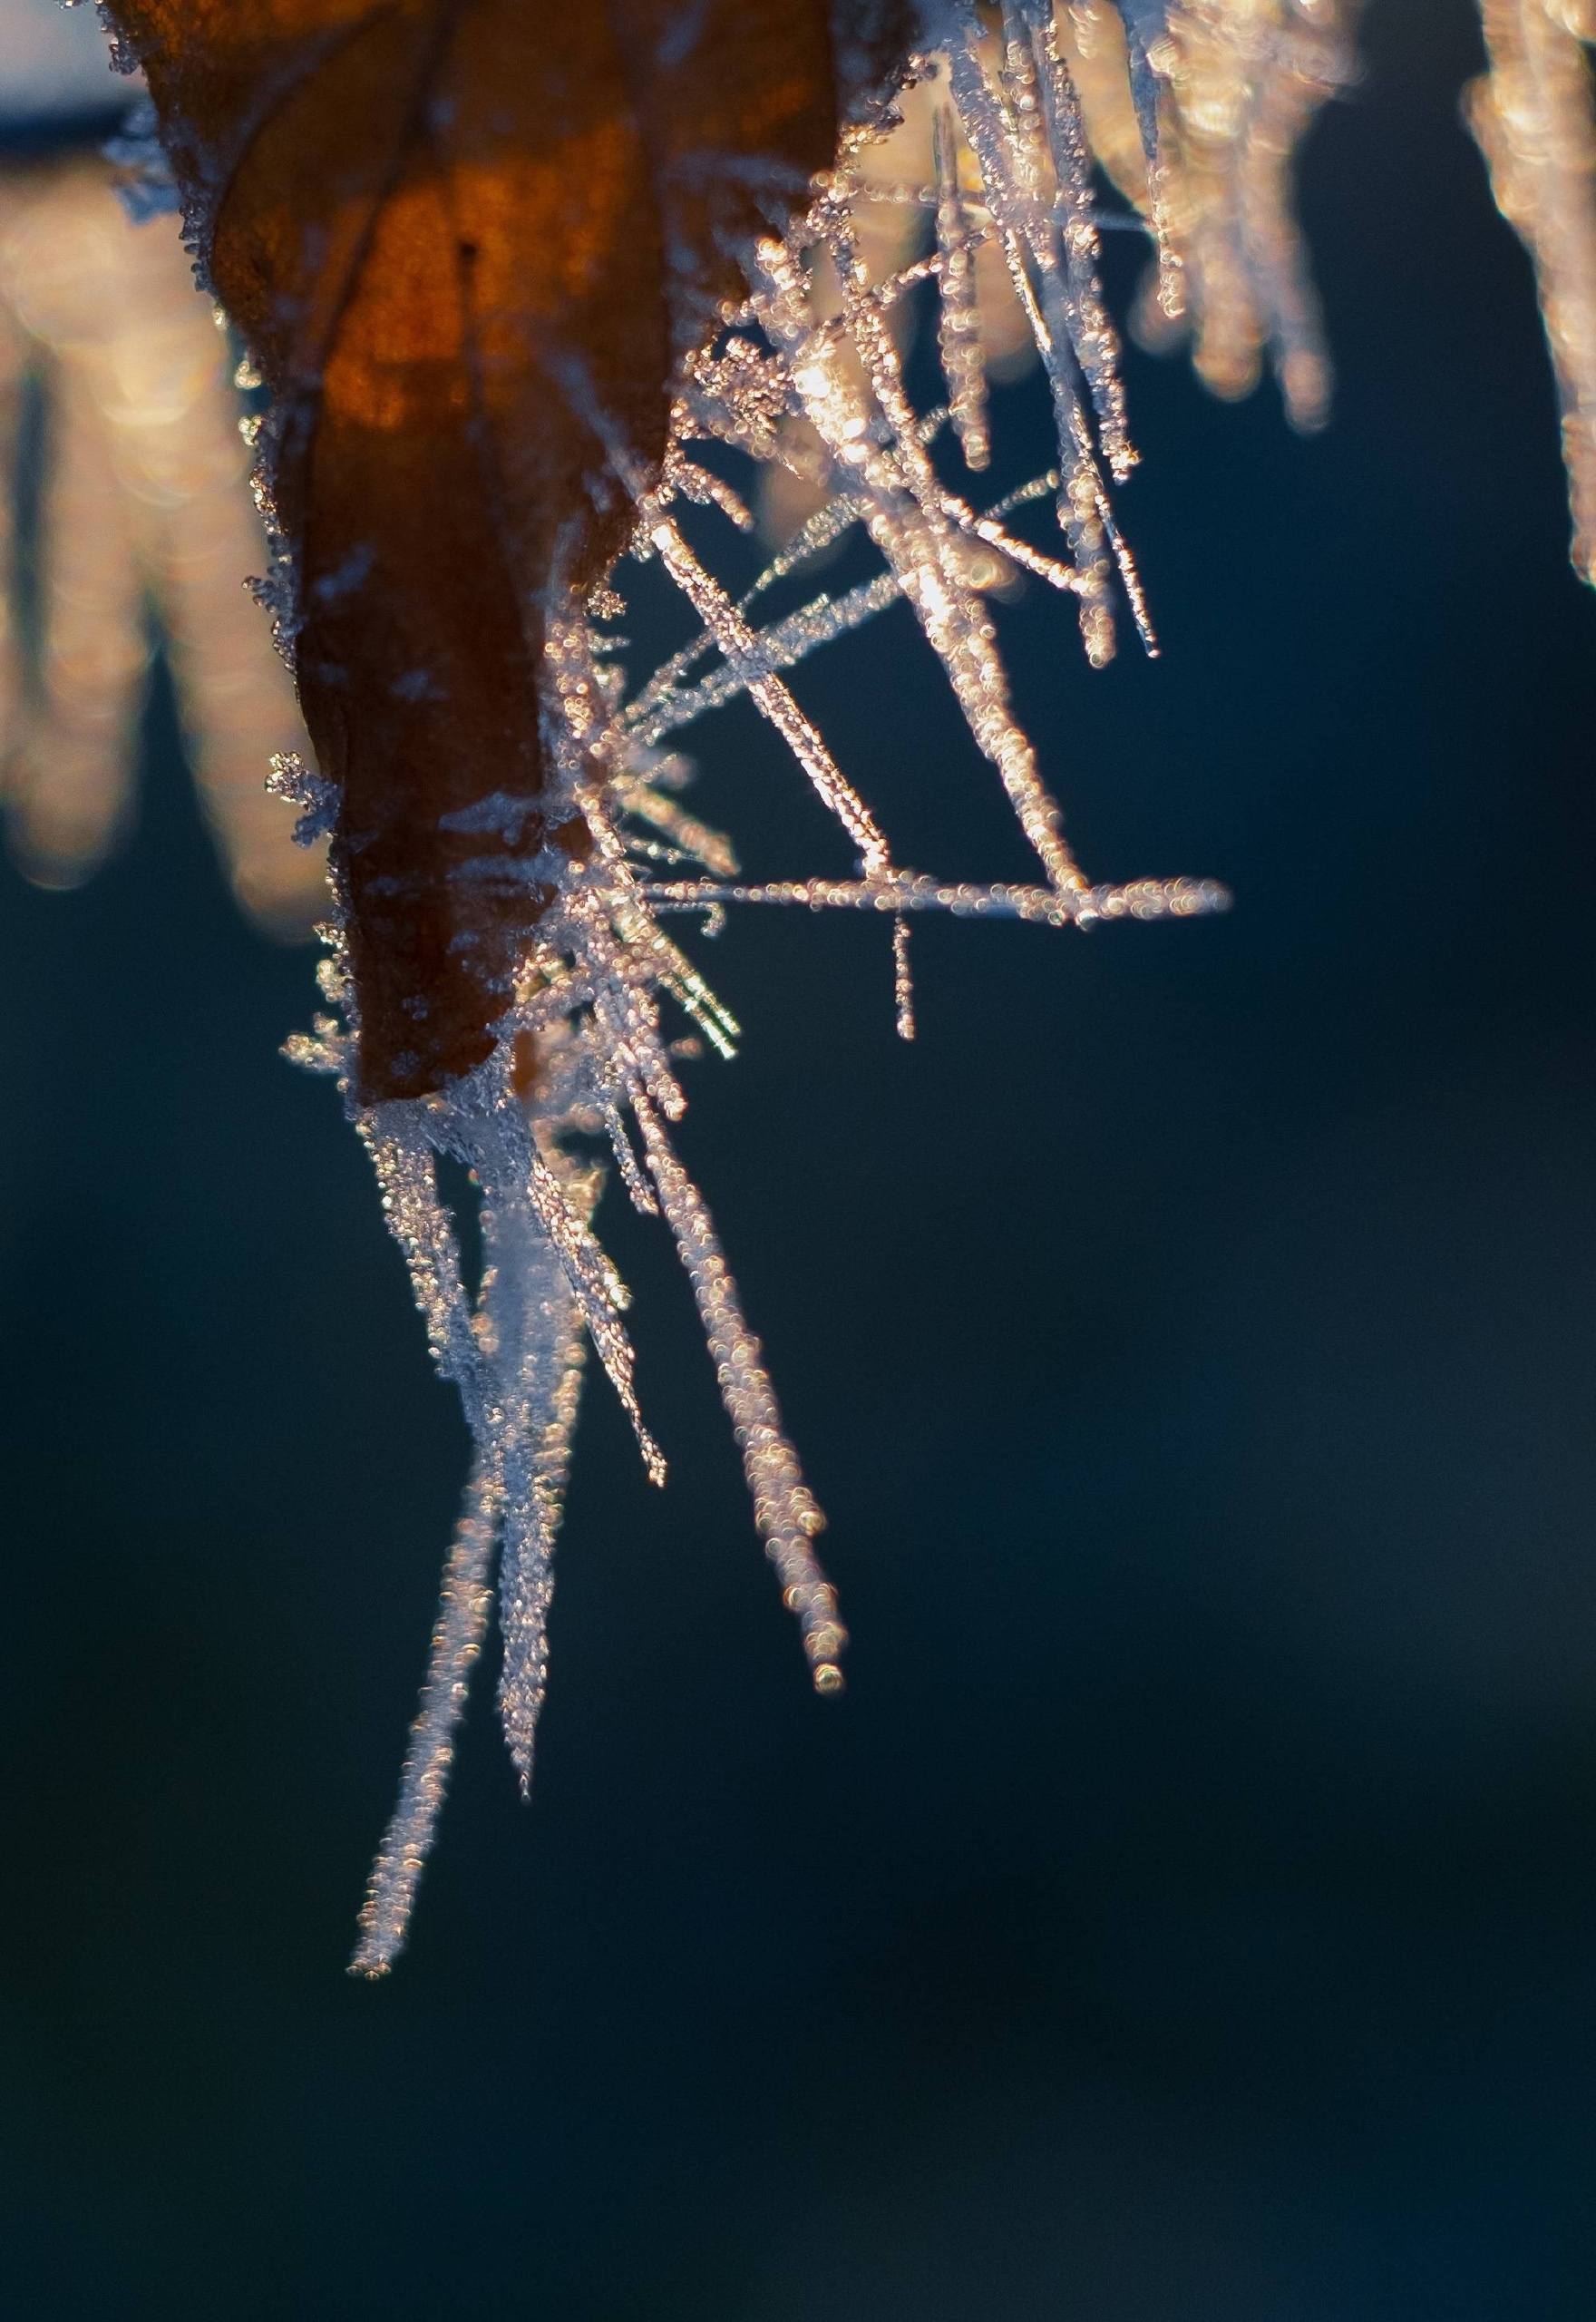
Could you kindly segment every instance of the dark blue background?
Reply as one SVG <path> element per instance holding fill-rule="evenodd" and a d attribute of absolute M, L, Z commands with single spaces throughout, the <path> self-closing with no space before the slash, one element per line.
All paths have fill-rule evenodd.
<path fill-rule="evenodd" d="M 707 959 L 751 1031 L 740 1063 L 696 1068 L 683 1149 L 709 1191 L 822 1500 L 854 1643 L 845 1698 L 817 1702 L 756 1547 L 686 1296 L 657 1231 L 613 1220 L 634 1287 L 644 1394 L 675 1472 L 653 1496 L 602 1390 L 584 1417 L 554 1621 L 554 1679 L 533 1809 L 520 1810 L 482 1683 L 411 1954 L 385 1986 L 341 1972 L 367 1859 L 390 1800 L 464 1451 L 335 1098 L 274 1056 L 311 1008 L 307 959 L 258 944 L 223 896 L 156 700 L 144 824 L 129 855 L 74 898 L 5 884 L 3 956 L 5 1605 L 0 2310 L 21 2317 L 527 2315 L 563 2322 L 1545 2322 L 1590 2315 L 1596 1651 L 1591 1582 L 1596 605 L 1570 577 L 1552 391 L 1523 255 L 1493 211 L 1455 106 L 1475 40 L 1464 0 L 1385 0 L 1366 24 L 1366 83 L 1314 133 L 1304 202 L 1341 376 L 1332 433 L 1294 440 L 1271 394 L 1221 409 L 1177 366 L 1130 365 L 1145 467 L 1124 500 L 1167 649 L 1093 677 L 1052 602 L 1004 616 L 1017 688 L 1094 875 L 1212 873 L 1239 898 L 1223 922 L 1073 937 L 948 924 L 919 930 L 921 1039 L 895 1044 L 879 926 L 749 917 Z M 981 877 L 1019 870 L 1017 843 L 922 653 L 896 617 L 812 669 L 804 697 L 915 861 Z M 705 807 L 734 820 L 760 871 L 821 861 L 823 839 L 770 739 L 736 715 L 704 730 Z M 1045 458 L 1045 414 L 1023 388 L 1004 414 L 1006 474 Z"/>

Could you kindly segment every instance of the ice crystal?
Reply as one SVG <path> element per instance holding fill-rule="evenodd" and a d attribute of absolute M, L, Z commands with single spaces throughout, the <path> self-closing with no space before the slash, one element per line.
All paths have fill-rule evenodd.
<path fill-rule="evenodd" d="M 636 1207 L 663 1219 L 687 1273 L 749 1487 L 755 1525 L 820 1692 L 840 1687 L 845 1630 L 815 1546 L 824 1519 L 805 1481 L 706 1201 L 675 1152 L 670 1131 L 684 1111 L 676 1026 L 729 1055 L 740 1029 L 671 930 L 751 902 L 874 912 L 890 933 L 883 971 L 900 1034 L 913 1035 L 909 923 L 925 910 L 1063 926 L 1207 912 L 1225 900 L 1212 883 L 1182 879 L 1095 884 L 1078 864 L 1010 698 L 983 584 L 1022 569 L 1073 600 L 1090 660 L 1108 659 L 1124 615 L 1152 646 L 1140 586 L 1108 496 L 1133 463 L 1113 331 L 1097 279 L 1095 201 L 1080 106 L 1062 43 L 1041 0 L 1012 0 L 996 43 L 961 10 L 949 48 L 915 63 L 933 135 L 921 175 L 899 179 L 864 136 L 849 141 L 797 228 L 751 254 L 748 300 L 685 367 L 664 473 L 651 481 L 614 462 L 636 509 L 630 558 L 659 566 L 691 608 L 696 634 L 652 677 L 628 687 L 611 624 L 624 606 L 625 563 L 585 602 L 552 606 L 547 661 L 550 843 L 524 873 L 553 894 L 535 920 L 492 1057 L 441 1093 L 361 1108 L 355 1096 L 355 997 L 336 955 L 323 976 L 332 1010 L 290 1052 L 339 1077 L 372 1157 L 440 1371 L 459 1390 L 475 1451 L 397 1808 L 376 1859 L 354 1966 L 381 1974 L 398 1954 L 445 1788 L 456 1724 L 490 1618 L 496 1559 L 503 1654 L 500 1711 L 523 1788 L 545 1683 L 552 1556 L 588 1342 L 630 1418 L 648 1475 L 665 1472 L 637 1402 L 622 1285 L 593 1230 L 606 1151 Z M 1035 884 L 990 887 L 937 878 L 897 862 L 885 830 L 790 689 L 793 667 L 900 597 L 911 609 L 1040 865 Z M 743 883 L 728 840 L 696 821 L 678 795 L 690 770 L 669 747 L 679 728 L 743 696 L 773 726 L 856 858 L 852 875 Z M 982 255 L 997 255 L 1045 365 L 1061 447 L 1057 471 L 983 510 L 974 492 L 989 444 L 974 281 Z M 684 502 L 745 528 L 747 513 L 715 467 L 725 446 L 820 483 L 819 505 L 748 591 L 734 596 L 688 536 Z M 770 588 L 854 528 L 874 549 L 880 570 L 837 597 L 819 588 L 798 612 L 764 619 Z M 910 306 L 932 284 L 950 404 L 920 408 L 902 356 Z M 475 1299 L 468 1297 L 439 1164 L 464 1165 L 479 1192 L 484 1262 Z M 1038 549 L 1013 529 L 1017 510 L 1052 502 L 1061 547 Z M 492 793 L 451 827 L 494 829 L 525 805 Z M 314 776 L 287 765 L 278 777 L 315 825 L 326 806 Z M 962 451 L 968 483 L 945 481 Z"/>

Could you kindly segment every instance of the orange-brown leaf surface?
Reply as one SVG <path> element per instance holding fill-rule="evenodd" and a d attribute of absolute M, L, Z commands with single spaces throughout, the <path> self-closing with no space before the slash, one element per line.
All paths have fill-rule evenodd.
<path fill-rule="evenodd" d="M 837 11 L 875 26 L 841 54 L 828 0 L 112 0 L 107 12 L 145 72 L 211 287 L 248 344 L 276 406 L 272 492 L 296 567 L 297 682 L 320 765 L 342 795 L 334 855 L 347 899 L 365 1098 L 418 1095 L 482 1060 L 505 1003 L 520 937 L 547 896 L 530 867 L 548 837 L 538 701 L 550 590 L 586 587 L 623 545 L 630 518 L 616 453 L 647 479 L 663 457 L 672 375 L 737 285 L 736 251 L 787 215 L 835 151 L 841 116 L 864 74 L 891 61 L 896 0 Z M 474 818 L 462 811 L 498 793 L 525 810 Z"/>

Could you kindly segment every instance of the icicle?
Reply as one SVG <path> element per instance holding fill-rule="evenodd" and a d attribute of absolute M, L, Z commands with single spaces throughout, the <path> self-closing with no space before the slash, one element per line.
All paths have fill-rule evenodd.
<path fill-rule="evenodd" d="M 574 1296 L 605 1371 L 631 1424 L 650 1482 L 663 1486 L 667 1472 L 664 1459 L 643 1421 L 633 1380 L 634 1359 L 629 1339 L 616 1317 L 628 1302 L 626 1293 L 602 1250 L 571 1204 L 546 1161 L 533 1147 L 527 1157 L 527 1195 L 540 1225 L 558 1253 Z"/>
<path fill-rule="evenodd" d="M 898 913 L 893 920 L 894 1015 L 897 1036 L 907 1041 L 915 1038 L 914 1000 L 908 919 Z"/>
<path fill-rule="evenodd" d="M 1583 578 L 1596 582 L 1596 118 L 1591 65 L 1583 44 L 1596 40 L 1596 8 L 1581 0 L 1484 0 L 1483 15 L 1491 71 L 1468 92 L 1467 115 L 1490 167 L 1493 191 L 1503 213 L 1518 231 L 1533 259 L 1545 327 L 1556 378 L 1573 528 L 1572 560 Z"/>
<path fill-rule="evenodd" d="M 453 1761 L 455 1732 L 466 1704 L 471 1671 L 483 1643 L 492 1603 L 491 1575 L 501 1501 L 500 1487 L 479 1466 L 472 1477 L 444 1570 L 441 1604 L 418 1713 L 412 1729 L 397 1805 L 379 1849 L 359 1922 L 361 1933 L 351 1961 L 351 1971 L 374 1977 L 386 1973 L 404 1946 L 417 1888 L 432 1847 Z"/>
<path fill-rule="evenodd" d="M 1167 61 L 1170 51 L 1163 0 L 1114 0 L 1123 23 L 1126 50 L 1129 92 L 1143 162 L 1147 204 L 1154 239 L 1156 299 L 1161 313 L 1172 323 L 1186 311 L 1183 259 L 1171 225 L 1170 168 L 1160 103 L 1160 73 L 1153 54 Z"/>
<path fill-rule="evenodd" d="M 1134 325 L 1147 344 L 1163 348 L 1189 332 L 1198 374 L 1221 395 L 1241 395 L 1254 385 L 1267 352 L 1294 425 L 1312 429 L 1325 418 L 1332 378 L 1292 207 L 1291 155 L 1321 103 L 1354 76 L 1348 27 L 1358 0 L 1188 0 L 1166 8 L 1163 0 L 1005 0 L 1008 26 L 1000 76 L 1007 101 L 1001 134 L 1017 182 L 1035 191 L 1037 177 L 1028 116 L 1038 97 L 1061 192 L 1075 173 L 1071 113 L 1078 120 L 1084 156 L 1095 161 L 1137 208 L 1155 243 L 1153 278 L 1138 304 Z M 1084 198 L 1077 213 L 1084 230 L 1132 221 L 1099 215 Z M 1113 428 L 1098 399 L 1105 454 L 1114 466 Z M 1017 57 L 1016 27 L 1026 32 L 1033 63 Z M 1038 306 L 1058 337 L 1044 286 L 1038 285 Z M 1089 331 L 1074 344 L 1087 373 Z"/>
<path fill-rule="evenodd" d="M 433 1156 L 417 1132 L 415 1107 L 394 1105 L 356 1116 L 355 1126 L 370 1154 L 377 1176 L 387 1223 L 405 1258 L 414 1295 L 426 1326 L 430 1351 L 441 1376 L 458 1387 L 474 1433 L 481 1402 L 480 1362 L 453 1225 L 437 1193 Z"/>
<path fill-rule="evenodd" d="M 936 229 L 940 264 L 939 338 L 942 369 L 948 385 L 952 419 L 968 465 L 973 470 L 986 469 L 990 458 L 984 358 L 976 292 L 976 260 L 970 226 L 959 183 L 956 132 L 953 117 L 946 107 L 939 107 L 935 119 Z"/>
<path fill-rule="evenodd" d="M 733 1281 L 704 1200 L 674 1154 L 647 1098 L 634 1107 L 647 1159 L 697 1303 L 726 1410 L 742 1451 L 757 1528 L 782 1584 L 783 1601 L 797 1618 L 816 1691 L 833 1692 L 842 1685 L 840 1656 L 847 1637 L 837 1615 L 837 1599 L 811 1546 L 824 1522 L 784 1434 L 769 1378 L 760 1363 L 760 1342 L 748 1331 Z"/>
<path fill-rule="evenodd" d="M 560 1255 L 517 1205 L 507 1213 L 491 1206 L 484 1213 L 484 1312 L 493 1325 L 501 1400 L 493 1437 L 502 1466 L 504 1496 L 499 1606 L 504 1651 L 498 1701 L 505 1735 L 524 1795 L 530 1790 L 535 1728 L 547 1682 L 547 1618 L 553 1588 L 553 1556 L 582 1381 L 586 1345 L 582 1311 L 567 1281 Z M 572 1211 L 585 1221 L 598 1193 L 598 1173 L 586 1172 L 572 1184 Z"/>
<path fill-rule="evenodd" d="M 524 1796 L 530 1792 L 534 1733 L 547 1687 L 547 1620 L 553 1585 L 553 1549 L 560 1522 L 582 1383 L 586 1344 L 574 1301 L 563 1302 L 563 1325 L 549 1360 L 540 1394 L 528 1397 L 523 1418 L 533 1445 L 530 1461 L 523 1449 L 510 1466 L 501 1577 L 501 1623 L 505 1646 L 498 1701 L 505 1738 Z"/>
<path fill-rule="evenodd" d="M 634 1207 L 642 1215 L 658 1215 L 658 1203 L 642 1171 L 618 1107 L 612 1099 L 606 1098 L 599 1107 L 604 1126 L 616 1158 L 621 1179 Z"/>
<path fill-rule="evenodd" d="M 1067 288 L 1066 312 L 1073 348 L 1090 387 L 1099 424 L 1104 454 L 1115 479 L 1123 481 L 1138 461 L 1129 437 L 1124 386 L 1118 372 L 1120 340 L 1107 315 L 1095 269 L 1099 249 L 1090 154 L 1079 100 L 1057 37 L 1051 0 L 1006 0 L 1011 25 L 1029 39 L 1028 81 L 1045 122 L 1056 186 L 1056 229 L 1064 254 Z M 1025 54 L 1020 41 L 1010 37 L 1016 57 Z"/>

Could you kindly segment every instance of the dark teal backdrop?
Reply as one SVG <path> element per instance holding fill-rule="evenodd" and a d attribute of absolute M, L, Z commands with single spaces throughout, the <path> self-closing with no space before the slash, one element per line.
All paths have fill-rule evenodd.
<path fill-rule="evenodd" d="M 736 1066 L 696 1068 L 683 1147 L 710 1194 L 832 1527 L 828 1549 L 855 1638 L 845 1698 L 817 1702 L 755 1545 L 686 1293 L 657 1235 L 622 1217 L 646 1399 L 675 1472 L 653 1496 L 602 1390 L 583 1420 L 554 1620 L 554 1677 L 534 1805 L 520 1810 L 482 1685 L 410 1956 L 385 1987 L 341 1972 L 367 1859 L 390 1800 L 464 1450 L 334 1096 L 275 1059 L 312 1005 L 307 957 L 268 951 L 233 916 L 199 829 L 161 697 L 151 709 L 149 802 L 132 850 L 82 895 L 52 899 L 5 878 L 0 914 L 5 1512 L 2 2310 L 19 2320 L 504 2316 L 590 2322 L 1575 2322 L 1591 2313 L 1593 1169 L 1596 1166 L 1596 602 L 1569 575 L 1552 397 L 1523 257 L 1492 210 L 1455 105 L 1475 38 L 1464 0 L 1384 0 L 1367 23 L 1367 81 L 1313 135 L 1303 198 L 1341 375 L 1333 432 L 1293 440 L 1270 394 L 1221 409 L 1177 366 L 1130 364 L 1145 466 L 1124 499 L 1167 649 L 1092 677 L 1056 606 L 1033 598 L 1003 617 L 1018 690 L 1094 873 L 1212 873 L 1238 896 L 1223 922 L 1071 937 L 956 924 L 919 930 L 920 1040 L 894 1043 L 882 930 L 800 916 L 740 921 L 708 958 L 751 1035 Z M 815 662 L 803 696 L 916 862 L 980 877 L 1021 868 L 1006 817 L 905 626 Z M 819 828 L 752 717 L 704 731 L 704 798 L 772 872 L 818 862 Z M 1002 415 L 1007 475 L 1047 457 L 1039 396 L 1016 389 Z"/>

